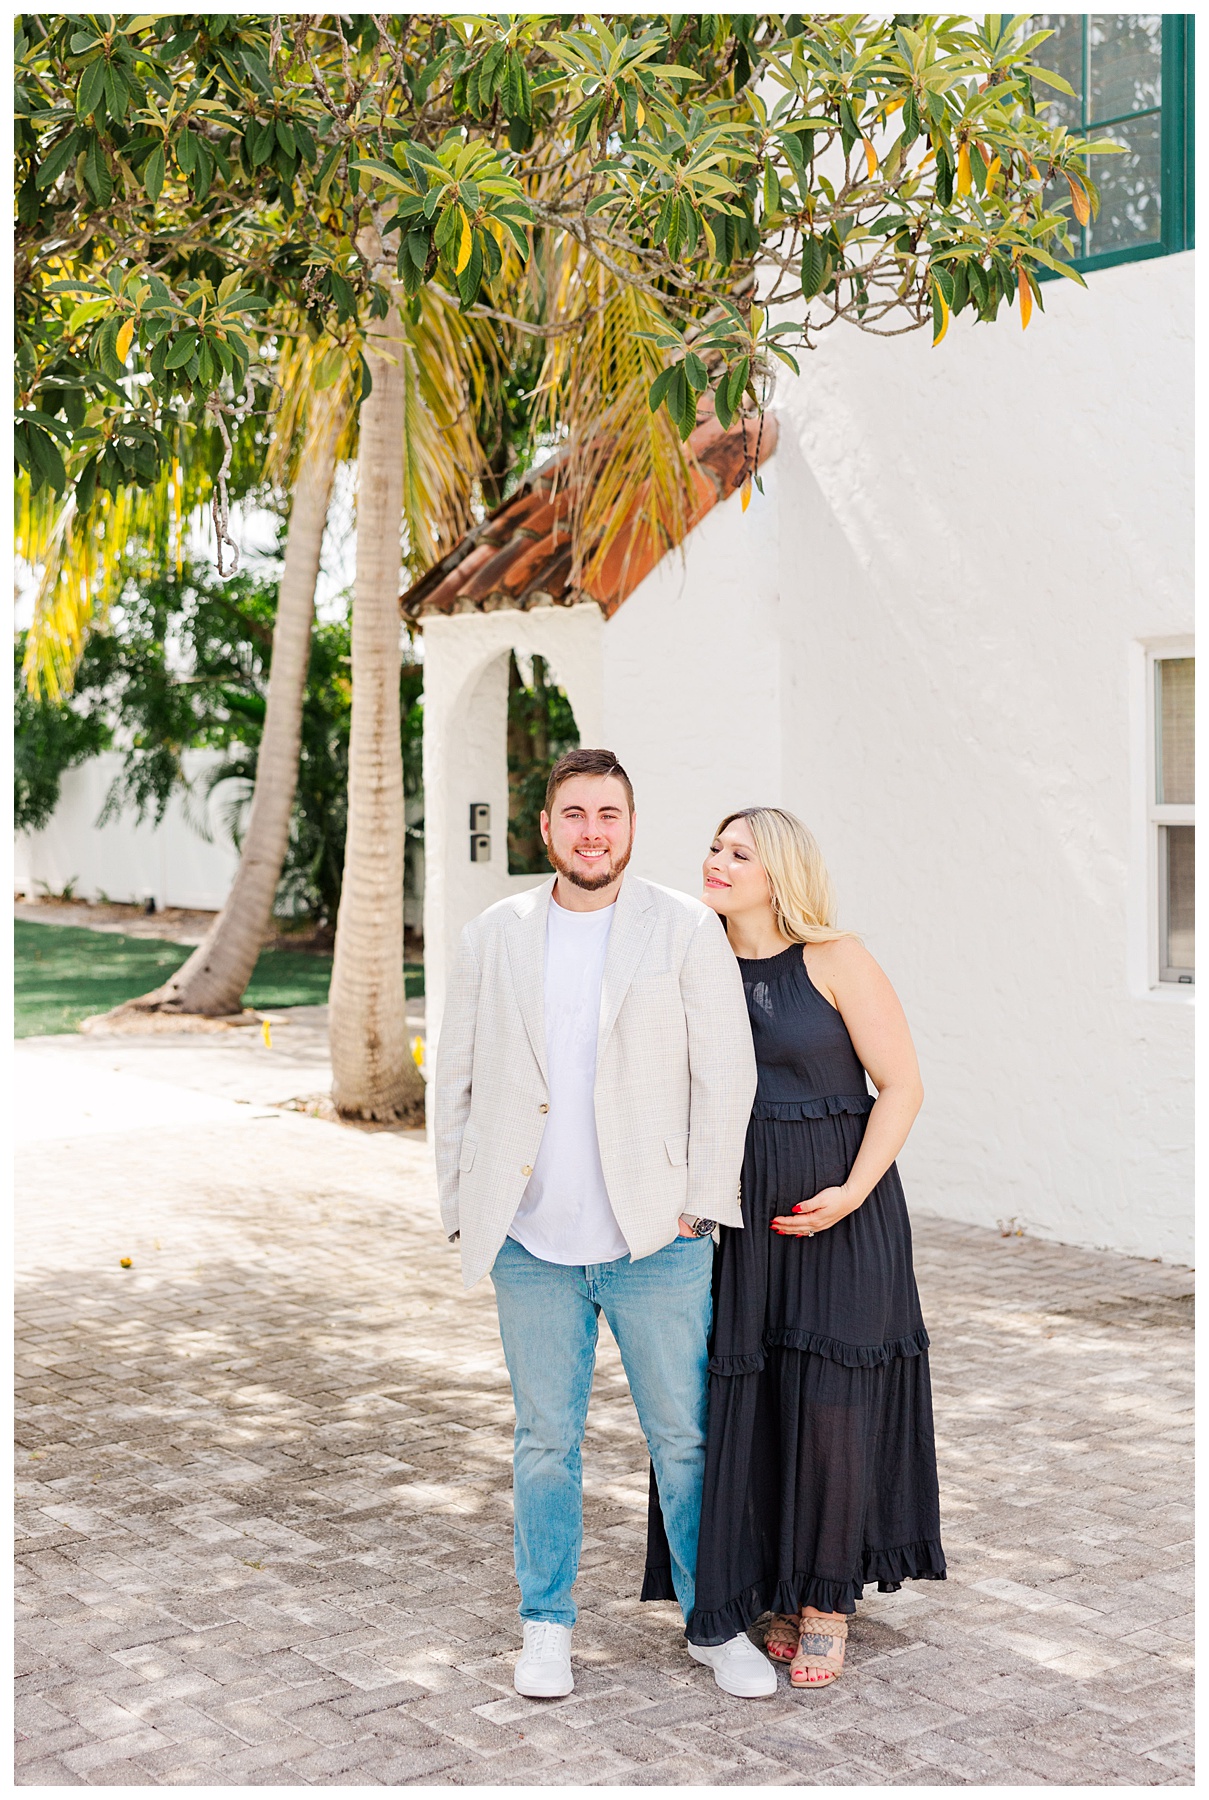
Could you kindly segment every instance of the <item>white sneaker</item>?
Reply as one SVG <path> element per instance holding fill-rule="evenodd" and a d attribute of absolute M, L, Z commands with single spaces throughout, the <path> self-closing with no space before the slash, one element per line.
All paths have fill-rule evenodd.
<path fill-rule="evenodd" d="M 574 1682 L 570 1658 L 572 1629 L 549 1621 L 525 1621 L 523 1631 L 523 1648 L 514 1670 L 514 1687 L 518 1693 L 527 1697 L 561 1697 L 572 1693 Z"/>
<path fill-rule="evenodd" d="M 689 1654 L 697 1661 L 713 1668 L 716 1683 L 722 1690 L 735 1697 L 749 1698 L 773 1696 L 777 1691 L 777 1677 L 775 1667 L 752 1643 L 746 1634 L 741 1634 L 718 1646 L 688 1645 Z"/>

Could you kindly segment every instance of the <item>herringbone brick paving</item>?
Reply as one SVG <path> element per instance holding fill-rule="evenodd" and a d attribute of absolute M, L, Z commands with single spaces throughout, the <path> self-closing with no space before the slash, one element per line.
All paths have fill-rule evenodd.
<path fill-rule="evenodd" d="M 917 1268 L 931 1334 L 949 1581 L 866 1598 L 851 1634 L 848 1673 L 833 1689 L 752 1703 L 728 1699 L 684 1652 L 674 1608 L 639 1604 L 647 1475 L 644 1450 L 611 1341 L 603 1343 L 585 1459 L 586 1533 L 571 1699 L 527 1703 L 510 1688 L 518 1629 L 510 1550 L 510 1404 L 488 1284 L 466 1297 L 437 1225 L 430 1157 L 422 1142 L 224 1100 L 231 1116 L 71 1137 L 31 1144 L 20 1159 L 17 1781 L 35 1785 L 1188 1785 L 1191 1781 L 1190 1272 L 915 1217 Z M 76 1067 L 106 1067 L 104 1047 L 80 1045 Z M 171 1044 L 159 1042 L 155 1069 L 171 1078 Z"/>

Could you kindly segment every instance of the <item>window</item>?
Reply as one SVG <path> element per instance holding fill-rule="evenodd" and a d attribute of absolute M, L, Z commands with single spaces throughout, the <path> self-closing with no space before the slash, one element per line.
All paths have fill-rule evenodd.
<path fill-rule="evenodd" d="M 1194 969 L 1194 658 L 1189 655 L 1154 655 L 1153 660 L 1153 746 L 1149 810 L 1153 866 L 1157 880 L 1157 977 L 1162 983 L 1193 984 Z"/>
<path fill-rule="evenodd" d="M 1069 217 L 1074 266 L 1082 271 L 1187 249 L 1193 247 L 1192 110 L 1193 15 L 1108 15 L 1034 15 L 1035 26 L 1055 32 L 1034 54 L 1036 62 L 1064 76 L 1074 91 L 1073 98 L 1036 84 L 1034 92 L 1043 117 L 1080 135 L 1111 140 L 1125 147 L 1125 153 L 1092 158 L 1089 172 L 1100 193 L 1100 212 L 1085 228 Z M 1056 198 L 1070 217 L 1070 203 L 1064 183 Z"/>

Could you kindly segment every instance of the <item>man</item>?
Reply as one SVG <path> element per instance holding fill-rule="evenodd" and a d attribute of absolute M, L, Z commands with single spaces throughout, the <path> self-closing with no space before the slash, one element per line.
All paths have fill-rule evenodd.
<path fill-rule="evenodd" d="M 551 770 L 540 828 L 556 877 L 490 908 L 465 928 L 442 1022 L 435 1075 L 435 1141 L 443 1223 L 460 1246 L 466 1287 L 491 1271 L 516 1413 L 514 1463 L 515 1555 L 525 1641 L 513 1680 L 524 1695 L 552 1697 L 572 1692 L 573 1592 L 582 1540 L 582 1446 L 601 1310 L 615 1335 L 650 1452 L 669 1541 L 674 1589 L 686 1618 L 691 1610 L 702 1485 L 714 1221 L 741 1224 L 737 1188 L 756 1077 L 750 1031 L 738 968 L 717 916 L 698 901 L 628 874 L 635 825 L 632 784 L 610 751 L 578 748 Z M 775 1692 L 776 1673 L 745 1636 L 719 1648 L 689 1647 L 729 1693 Z"/>

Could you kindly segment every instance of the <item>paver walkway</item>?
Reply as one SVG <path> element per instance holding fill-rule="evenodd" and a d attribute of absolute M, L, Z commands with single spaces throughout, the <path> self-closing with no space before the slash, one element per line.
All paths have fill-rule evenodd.
<path fill-rule="evenodd" d="M 487 1284 L 465 1297 L 437 1224 L 429 1151 L 416 1137 L 357 1132 L 270 1104 L 322 1085 L 315 1043 L 283 1026 L 268 1052 L 247 1034 L 193 1041 L 28 1040 L 17 1052 L 32 1092 L 55 1097 L 23 1111 L 20 1188 L 18 1781 L 26 1784 L 657 1785 L 1189 1784 L 1190 1752 L 1189 1271 L 1000 1236 L 916 1215 L 917 1265 L 933 1350 L 948 1580 L 864 1601 L 852 1634 L 847 1675 L 833 1690 L 746 1703 L 727 1699 L 684 1653 L 673 1607 L 638 1604 L 647 1481 L 644 1451 L 611 1342 L 603 1344 L 586 1451 L 586 1538 L 572 1699 L 526 1703 L 509 1684 L 517 1632 L 510 1552 L 510 1403 Z"/>

